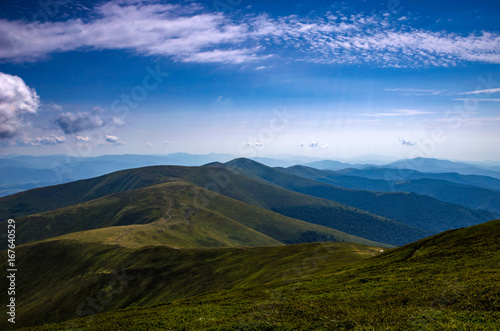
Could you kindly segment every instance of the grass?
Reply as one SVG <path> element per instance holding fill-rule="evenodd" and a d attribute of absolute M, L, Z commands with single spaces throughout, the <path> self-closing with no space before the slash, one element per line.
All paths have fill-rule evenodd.
<path fill-rule="evenodd" d="M 294 279 L 310 275 L 314 270 L 297 271 L 305 260 L 317 264 L 316 268 L 333 270 L 377 254 L 380 248 L 347 243 L 316 243 L 296 245 L 248 248 L 188 249 L 174 249 L 164 246 L 150 246 L 137 248 L 89 243 L 62 239 L 39 242 L 18 247 L 17 252 L 19 273 L 16 282 L 21 289 L 16 297 L 18 317 L 16 327 L 62 321 L 76 317 L 81 313 L 107 311 L 128 307 L 135 307 L 172 302 L 173 300 L 191 297 L 202 293 L 247 288 L 274 282 L 281 279 Z M 7 328 L 6 321 L 2 320 L 0 328 Z M 91 306 L 88 301 L 98 300 Z M 7 269 L 2 262 L 2 271 Z M 315 255 L 323 258 L 315 260 Z"/>
<path fill-rule="evenodd" d="M 150 330 L 154 329 L 175 330 L 303 330 L 311 329 L 356 330 L 497 330 L 500 317 L 500 275 L 497 270 L 500 263 L 500 221 L 496 220 L 468 228 L 448 231 L 370 258 L 348 263 L 338 262 L 346 252 L 335 250 L 342 245 L 346 248 L 351 247 L 341 243 L 327 244 L 334 249 L 314 254 L 315 244 L 241 250 L 242 255 L 258 252 L 255 256 L 242 259 L 245 270 L 237 275 L 238 284 L 229 282 L 225 289 L 211 287 L 212 291 L 146 307 L 135 307 L 107 312 L 60 323 L 37 327 L 33 330 L 61 330 L 72 327 L 90 330 Z M 239 268 L 239 264 L 227 264 L 228 259 L 223 264 L 211 270 L 215 284 L 224 276 Z M 301 254 L 294 256 L 280 256 L 274 261 L 269 254 L 261 257 L 262 252 L 284 252 L 288 250 L 305 249 Z M 240 277 L 251 272 L 267 278 L 260 285 L 247 276 L 242 284 Z M 202 261 L 208 261 L 217 250 L 207 250 Z M 192 272 L 186 284 L 196 282 L 197 274 Z M 354 245 L 350 248 L 366 252 L 363 247 Z M 136 259 L 141 264 L 147 263 L 142 259 Z M 282 272 L 274 273 L 275 266 Z M 224 252 L 237 252 L 233 249 Z"/>

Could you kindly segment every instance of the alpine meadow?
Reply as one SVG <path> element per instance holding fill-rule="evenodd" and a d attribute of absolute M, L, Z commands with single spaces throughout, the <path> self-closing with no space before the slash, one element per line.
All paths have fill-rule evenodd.
<path fill-rule="evenodd" d="M 241 0 L 7 0 L 0 2 L 0 284 L 2 312 L 0 330 L 229 330 L 410 330 L 500 330 L 500 2 L 490 1 L 335 0 L 287 1 Z"/>

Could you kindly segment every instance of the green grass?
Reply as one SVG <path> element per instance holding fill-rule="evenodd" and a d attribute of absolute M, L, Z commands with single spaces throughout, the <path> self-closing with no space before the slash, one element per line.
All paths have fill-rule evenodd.
<path fill-rule="evenodd" d="M 16 296 L 17 314 L 16 326 L 26 326 L 65 320 L 79 316 L 79 312 L 106 311 L 127 307 L 133 307 L 164 303 L 204 293 L 228 289 L 248 288 L 274 282 L 282 278 L 300 278 L 295 269 L 312 257 L 318 268 L 333 270 L 377 254 L 380 248 L 347 243 L 316 243 L 299 245 L 216 249 L 174 249 L 164 246 L 151 246 L 134 248 L 61 239 L 39 242 L 18 247 L 16 251 L 19 274 L 16 280 L 19 290 Z M 92 308 L 86 302 L 98 299 L 97 308 Z M 6 264 L 2 258 L 2 282 L 5 278 Z M 0 328 L 5 329 L 8 325 L 4 318 L 0 323 Z M 314 256 L 329 256 L 315 261 Z M 126 275 L 120 280 L 117 275 Z"/>
<path fill-rule="evenodd" d="M 333 330 L 497 330 L 500 317 L 500 276 L 498 269 L 500 262 L 500 219 L 468 228 L 448 231 L 370 258 L 347 264 L 338 261 L 346 254 L 337 248 L 350 246 L 340 243 L 327 244 L 334 249 L 314 252 L 318 244 L 295 245 L 281 247 L 240 250 L 243 255 L 258 251 L 258 254 L 244 256 L 241 263 L 227 264 L 233 256 L 220 265 L 208 264 L 213 268 L 210 273 L 217 275 L 204 286 L 212 291 L 146 307 L 135 307 L 98 314 L 61 323 L 38 327 L 34 330 L 61 330 L 74 327 L 89 330 L 150 330 L 154 329 L 175 330 L 304 330 L 308 329 Z M 211 287 L 207 284 L 219 284 L 220 278 L 243 266 L 244 270 L 235 275 L 239 284 L 228 282 L 226 288 Z M 260 255 L 265 252 L 284 252 L 298 248 L 303 253 L 289 258 L 282 255 L 274 260 L 270 255 Z M 256 273 L 267 278 L 263 283 L 252 282 L 249 276 L 240 284 L 242 276 Z M 212 261 L 214 252 L 237 252 L 237 249 L 224 250 L 207 250 L 202 261 Z M 192 284 L 199 277 L 197 272 L 191 270 L 185 284 Z M 137 263 L 145 267 L 158 262 L 136 258 Z M 157 250 L 161 248 L 147 248 L 142 253 Z M 137 269 L 129 267 L 130 274 Z M 120 302 L 118 295 L 113 302 Z M 363 246 L 351 246 L 361 250 Z M 184 286 L 176 286 L 177 292 Z M 274 273 L 274 267 L 281 271 Z M 171 264 L 170 270 L 176 270 Z"/>

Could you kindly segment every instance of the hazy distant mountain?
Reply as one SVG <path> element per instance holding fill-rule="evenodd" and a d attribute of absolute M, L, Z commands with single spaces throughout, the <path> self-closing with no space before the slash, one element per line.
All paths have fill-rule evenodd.
<path fill-rule="evenodd" d="M 449 181 L 455 183 L 476 186 L 496 190 L 500 190 L 500 179 L 486 176 L 476 175 L 464 175 L 457 173 L 427 173 L 414 170 L 403 169 L 377 168 L 356 169 L 346 169 L 336 173 L 334 176 L 339 175 L 343 175 L 363 177 L 373 179 L 377 179 L 395 181 L 409 180 L 426 178 Z"/>
<path fill-rule="evenodd" d="M 473 209 L 481 209 L 486 210 L 500 214 L 500 185 L 498 186 L 499 190 L 492 190 L 476 186 L 460 184 L 445 180 L 424 178 L 408 180 L 394 180 L 372 179 L 363 177 L 343 175 L 334 172 L 315 169 L 302 166 L 294 166 L 285 169 L 281 168 L 279 169 L 291 174 L 346 188 L 375 191 L 390 192 L 412 192 L 432 197 L 444 201 L 464 206 Z M 491 182 L 495 181 L 500 181 L 490 177 L 485 177 L 485 180 Z M 474 178 L 483 176 L 473 176 Z M 469 177 L 464 175 L 460 176 Z"/>
<path fill-rule="evenodd" d="M 467 175 L 471 174 L 489 176 L 497 178 L 500 178 L 500 172 L 490 170 L 475 166 L 468 163 L 456 162 L 446 160 L 442 160 L 430 158 L 423 158 L 419 157 L 419 158 L 400 160 L 389 164 L 383 167 L 389 168 L 408 169 L 424 172 L 430 172 L 434 173 L 438 172 L 455 172 Z"/>
<path fill-rule="evenodd" d="M 327 160 L 323 160 L 321 161 L 317 161 L 304 164 L 303 165 L 305 166 L 314 168 L 322 170 L 339 170 L 349 168 L 361 168 L 364 166 L 360 165 L 354 165 L 337 161 Z"/>
<path fill-rule="evenodd" d="M 413 193 L 390 192 L 386 193 L 347 189 L 289 174 L 263 165 L 248 159 L 236 159 L 226 164 L 243 170 L 244 174 L 248 173 L 274 184 L 290 190 L 313 196 L 332 200 L 370 212 L 390 219 L 394 219 L 415 227 L 438 232 L 447 229 L 461 227 L 476 224 L 497 218 L 498 214 L 482 210 L 474 210 L 453 204 L 448 203 L 426 196 Z M 285 214 L 284 210 L 277 211 Z"/>

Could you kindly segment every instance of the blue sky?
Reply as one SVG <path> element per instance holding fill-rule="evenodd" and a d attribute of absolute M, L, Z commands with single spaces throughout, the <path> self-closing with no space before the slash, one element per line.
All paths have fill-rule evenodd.
<path fill-rule="evenodd" d="M 144 154 L 189 153 L 228 153 L 241 156 L 260 156 L 268 154 L 293 154 L 329 158 L 345 158 L 367 154 L 378 154 L 401 158 L 421 156 L 465 160 L 500 160 L 500 3 L 489 1 L 273 1 L 226 0 L 206 1 L 151 1 L 147 0 L 81 1 L 56 0 L 38 1 L 6 0 L 0 6 L 0 154 L 70 154 L 83 156 L 134 153 Z"/>

